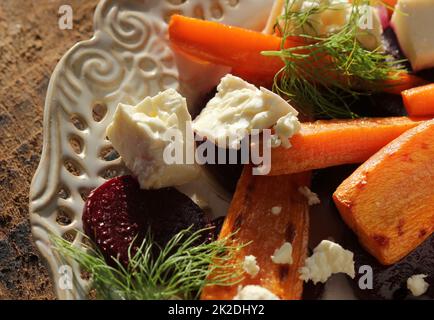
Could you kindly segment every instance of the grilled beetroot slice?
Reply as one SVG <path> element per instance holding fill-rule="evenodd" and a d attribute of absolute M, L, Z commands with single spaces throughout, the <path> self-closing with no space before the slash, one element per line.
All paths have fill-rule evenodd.
<path fill-rule="evenodd" d="M 136 180 L 131 176 L 122 176 L 110 180 L 91 192 L 84 206 L 83 219 L 84 233 L 94 241 L 109 263 L 113 261 L 110 257 L 118 257 L 123 264 L 128 265 L 128 248 L 135 238 L 135 246 L 141 244 L 149 229 L 156 244 L 162 247 L 178 232 L 191 226 L 193 230 L 201 229 L 209 225 L 204 213 L 190 198 L 173 188 L 166 188 L 158 190 L 142 190 Z M 204 242 L 209 235 L 204 235 Z"/>

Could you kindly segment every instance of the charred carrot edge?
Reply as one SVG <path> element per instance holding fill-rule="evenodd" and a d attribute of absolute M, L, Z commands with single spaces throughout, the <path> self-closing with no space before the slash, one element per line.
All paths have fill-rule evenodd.
<path fill-rule="evenodd" d="M 297 191 L 300 186 L 309 185 L 310 179 L 310 173 L 304 173 L 296 175 L 271 177 L 265 176 L 252 175 L 252 167 L 245 166 L 219 237 L 223 238 L 238 230 L 236 240 L 242 243 L 252 242 L 238 253 L 234 259 L 234 263 L 242 263 L 246 255 L 254 255 L 260 268 L 259 272 L 254 278 L 247 274 L 241 283 L 231 286 L 206 286 L 202 292 L 201 299 L 208 300 L 215 299 L 219 300 L 226 299 L 233 299 L 237 292 L 238 286 L 253 285 L 259 285 L 271 291 L 281 299 L 301 299 L 304 284 L 299 278 L 299 268 L 303 266 L 307 254 L 309 223 L 307 199 Z M 275 250 L 286 242 L 290 242 L 293 247 L 293 264 L 276 264 L 270 259 Z M 281 207 L 281 211 L 278 215 L 272 214 L 271 209 L 276 206 Z"/>
<path fill-rule="evenodd" d="M 364 247 L 383 264 L 387 265 L 395 263 L 405 256 L 431 235 L 434 229 L 434 120 L 430 120 L 408 131 L 383 148 L 362 165 L 347 179 L 339 186 L 333 196 L 336 205 L 342 217 L 358 236 L 359 240 Z"/>
<path fill-rule="evenodd" d="M 418 125 L 423 119 L 413 119 L 406 117 L 391 117 L 389 118 L 365 118 L 353 120 L 326 120 L 307 123 L 303 123 L 300 132 L 291 138 L 292 147 L 288 149 L 281 147 L 272 149 L 271 158 L 271 168 L 270 175 L 290 174 L 309 170 L 318 169 L 339 165 L 357 163 L 362 163 L 388 143 L 406 131 Z"/>
<path fill-rule="evenodd" d="M 410 116 L 434 116 L 434 84 L 430 84 L 418 87 L 403 91 L 402 96 L 405 108 Z"/>

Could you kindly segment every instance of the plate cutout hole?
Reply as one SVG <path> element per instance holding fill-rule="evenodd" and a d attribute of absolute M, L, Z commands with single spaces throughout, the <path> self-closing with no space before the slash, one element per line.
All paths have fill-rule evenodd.
<path fill-rule="evenodd" d="M 99 175 L 106 180 L 107 180 L 126 174 L 125 169 L 118 166 L 111 166 L 113 167 L 109 167 L 101 171 Z"/>
<path fill-rule="evenodd" d="M 103 103 L 99 102 L 98 102 L 94 104 L 92 108 L 92 116 L 95 122 L 100 122 L 103 120 L 107 113 L 107 105 Z"/>
<path fill-rule="evenodd" d="M 74 115 L 72 115 L 70 119 L 71 123 L 75 126 L 74 127 L 81 131 L 85 130 L 87 127 L 86 121 L 80 116 L 76 114 Z"/>
<path fill-rule="evenodd" d="M 180 10 L 176 10 L 176 9 L 174 10 L 168 10 L 164 13 L 163 18 L 164 16 L 164 21 L 167 23 L 169 23 L 170 20 L 172 15 L 177 14 L 182 14 L 182 11 Z"/>
<path fill-rule="evenodd" d="M 193 10 L 193 15 L 194 17 L 199 19 L 203 19 L 205 18 L 204 13 L 203 7 L 200 5 L 196 5 Z"/>
<path fill-rule="evenodd" d="M 71 135 L 69 138 L 69 143 L 73 151 L 77 154 L 81 154 L 83 151 L 83 143 L 82 139 L 78 136 L 74 135 Z"/>
<path fill-rule="evenodd" d="M 213 18 L 218 20 L 222 18 L 223 16 L 223 9 L 218 1 L 213 1 L 210 8 L 211 14 L 211 15 Z"/>
<path fill-rule="evenodd" d="M 64 232 L 62 236 L 62 238 L 71 243 L 73 243 L 76 238 L 77 234 L 77 231 L 75 230 L 69 230 L 65 232 Z"/>
<path fill-rule="evenodd" d="M 81 197 L 84 202 L 88 200 L 87 199 L 91 191 L 91 189 L 85 188 L 81 188 L 80 190 L 79 188 L 79 193 Z"/>
<path fill-rule="evenodd" d="M 91 274 L 90 272 L 80 268 L 80 277 L 82 280 L 89 281 L 91 278 Z"/>
<path fill-rule="evenodd" d="M 73 215 L 69 209 L 62 207 L 60 207 L 57 212 L 56 221 L 59 225 L 64 226 L 70 225 L 72 223 L 73 219 Z"/>
<path fill-rule="evenodd" d="M 65 200 L 69 198 L 71 194 L 69 190 L 66 187 L 62 186 L 60 187 L 59 188 L 58 193 L 58 197 L 62 199 L 66 199 Z"/>
<path fill-rule="evenodd" d="M 113 161 L 119 158 L 120 157 L 117 151 L 111 146 L 110 147 L 106 147 L 101 150 L 99 155 L 100 159 L 104 160 L 105 161 Z"/>
<path fill-rule="evenodd" d="M 239 3 L 239 0 L 227 0 L 228 5 L 232 7 L 236 7 Z"/>
<path fill-rule="evenodd" d="M 64 166 L 66 170 L 70 173 L 75 176 L 79 176 L 83 174 L 83 170 L 82 170 L 80 165 L 75 161 L 70 159 L 66 159 L 65 161 L 64 159 Z"/>
<path fill-rule="evenodd" d="M 157 64 L 154 59 L 147 57 L 145 57 L 141 59 L 140 60 L 138 63 L 139 68 L 145 72 L 155 74 L 158 68 Z"/>
<path fill-rule="evenodd" d="M 170 4 L 175 5 L 180 5 L 186 2 L 188 0 L 167 0 Z"/>

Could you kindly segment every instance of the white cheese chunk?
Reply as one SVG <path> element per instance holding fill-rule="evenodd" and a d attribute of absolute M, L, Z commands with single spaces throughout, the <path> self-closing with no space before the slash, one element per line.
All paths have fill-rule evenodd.
<path fill-rule="evenodd" d="M 293 0 L 289 2 L 289 12 L 310 13 L 306 23 L 300 27 L 294 24 L 292 33 L 301 35 L 320 36 L 327 36 L 338 32 L 350 21 L 351 15 L 353 10 L 358 10 L 360 17 L 357 34 L 357 39 L 362 46 L 369 50 L 382 49 L 382 45 L 381 36 L 383 32 L 380 16 L 378 11 L 375 7 L 363 5 L 354 8 L 348 0 Z"/>
<path fill-rule="evenodd" d="M 285 242 L 282 246 L 275 250 L 272 256 L 271 257 L 272 261 L 277 264 L 289 264 L 289 265 L 293 263 L 292 252 L 293 251 L 291 243 L 287 242 Z"/>
<path fill-rule="evenodd" d="M 229 74 L 222 78 L 220 83 L 217 88 L 217 93 L 215 97 L 211 99 L 199 115 L 193 122 L 193 129 L 200 137 L 205 137 L 220 147 L 225 148 L 239 149 L 242 139 L 251 132 L 252 129 L 268 129 L 276 125 L 277 134 L 283 145 L 289 146 L 288 139 L 300 129 L 300 124 L 297 118 L 298 112 L 283 99 L 278 95 L 262 87 L 259 89 L 238 77 Z"/>
<path fill-rule="evenodd" d="M 261 286 L 257 285 L 247 285 L 247 286 L 240 288 L 239 289 L 237 295 L 232 299 L 235 300 L 280 300 L 278 297 L 267 289 Z"/>
<path fill-rule="evenodd" d="M 243 270 L 251 276 L 254 277 L 259 273 L 260 269 L 260 268 L 257 264 L 256 257 L 252 255 L 247 255 L 249 256 L 245 256 L 243 263 Z"/>
<path fill-rule="evenodd" d="M 317 194 L 313 192 L 306 186 L 301 186 L 303 187 L 299 187 L 298 190 L 303 196 L 305 196 L 308 201 L 308 205 L 311 206 L 316 205 L 321 203 L 321 202 Z"/>
<path fill-rule="evenodd" d="M 328 240 L 323 240 L 314 250 L 314 252 L 312 256 L 306 259 L 305 266 L 300 269 L 300 279 L 306 281 L 312 280 L 315 285 L 318 281 L 324 283 L 332 274 L 339 273 L 345 273 L 354 279 L 355 273 L 353 254 L 351 251 L 343 249 L 340 245 Z"/>
<path fill-rule="evenodd" d="M 126 165 L 138 179 L 142 189 L 153 189 L 184 184 L 196 178 L 200 170 L 194 163 L 185 165 L 185 162 L 168 164 L 164 157 L 164 151 L 172 141 L 166 135 L 169 131 L 180 135 L 177 141 L 186 153 L 194 156 L 194 138 L 191 126 L 191 117 L 187 109 L 186 100 L 173 89 L 169 89 L 153 97 L 148 97 L 135 106 L 119 104 L 114 115 L 113 122 L 108 126 L 106 134 Z"/>
<path fill-rule="evenodd" d="M 407 281 L 407 288 L 411 291 L 412 295 L 417 297 L 423 295 L 428 289 L 429 285 L 424 279 L 428 276 L 423 274 L 417 274 L 419 275 L 414 275 L 408 278 Z"/>
<path fill-rule="evenodd" d="M 397 36 L 401 49 L 410 62 L 414 71 L 418 71 L 424 69 L 434 67 L 434 38 L 433 34 L 434 26 L 434 4 L 433 0 L 399 0 L 397 4 L 391 20 L 392 26 Z"/>

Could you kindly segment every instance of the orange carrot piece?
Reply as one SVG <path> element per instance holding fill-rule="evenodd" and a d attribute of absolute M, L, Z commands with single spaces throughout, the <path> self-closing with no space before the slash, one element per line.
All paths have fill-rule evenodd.
<path fill-rule="evenodd" d="M 269 35 L 237 27 L 229 26 L 220 23 L 190 18 L 178 15 L 172 15 L 169 26 L 169 35 L 171 43 L 175 48 L 204 60 L 217 64 L 235 67 L 243 66 L 244 71 L 258 75 L 262 75 L 274 77 L 274 74 L 280 70 L 284 64 L 280 58 L 276 57 L 268 57 L 261 54 L 262 51 L 269 50 L 280 50 L 282 38 L 273 35 Z M 301 41 L 294 38 L 294 40 L 288 40 L 288 46 L 302 45 Z"/>
<path fill-rule="evenodd" d="M 399 0 L 380 0 L 379 2 L 380 6 L 382 4 L 386 6 L 390 18 L 393 13 L 393 10 L 395 7 L 398 1 Z"/>
<path fill-rule="evenodd" d="M 405 117 L 393 117 L 389 118 L 368 118 L 352 120 L 325 120 L 308 123 L 303 123 L 300 132 L 291 138 L 292 147 L 288 149 L 282 147 L 272 148 L 271 159 L 271 168 L 270 175 L 290 174 L 309 170 L 318 169 L 344 164 L 361 163 L 366 160 L 388 143 L 406 131 L 416 126 L 420 123 L 421 119 L 412 119 Z"/>
<path fill-rule="evenodd" d="M 233 299 L 237 293 L 238 285 L 259 285 L 269 290 L 280 298 L 286 300 L 301 299 L 303 288 L 303 283 L 300 279 L 298 269 L 304 265 L 308 247 L 308 233 L 309 225 L 308 206 L 306 198 L 297 191 L 300 186 L 310 185 L 310 173 L 287 176 L 279 176 L 273 177 L 252 175 L 252 166 L 245 166 L 219 237 L 223 238 L 238 230 L 235 236 L 240 243 L 246 243 L 253 241 L 242 249 L 234 258 L 234 263 L 238 264 L 243 262 L 245 256 L 254 255 L 260 268 L 259 272 L 254 278 L 247 274 L 241 283 L 233 286 L 208 286 L 204 288 L 201 299 L 208 300 L 216 300 Z M 293 249 L 293 264 L 277 264 L 272 261 L 271 257 L 276 249 L 281 247 L 286 242 L 291 242 Z M 275 206 L 281 207 L 281 212 L 276 215 L 270 211 Z"/>
<path fill-rule="evenodd" d="M 430 84 L 428 85 L 422 86 L 403 91 L 402 96 L 405 107 L 407 111 L 410 116 L 434 116 L 434 84 Z"/>
<path fill-rule="evenodd" d="M 415 75 L 409 74 L 405 72 L 404 72 L 400 75 L 399 79 L 393 80 L 387 80 L 383 89 L 383 91 L 388 93 L 395 94 L 401 94 L 402 91 L 427 84 L 427 81 Z"/>
<path fill-rule="evenodd" d="M 380 0 L 380 3 L 382 3 L 390 7 L 394 8 L 396 5 L 398 1 L 399 0 Z"/>
<path fill-rule="evenodd" d="M 172 15 L 169 25 L 169 36 L 172 46 L 181 52 L 212 63 L 233 67 L 232 73 L 239 76 L 248 81 L 257 85 L 264 85 L 270 88 L 276 73 L 285 65 L 281 58 L 261 55 L 261 51 L 278 51 L 281 47 L 282 38 L 275 35 L 270 35 L 237 27 L 229 26 L 216 22 L 208 21 L 176 15 Z M 423 80 L 413 75 L 403 73 L 399 80 L 387 80 L 383 91 L 400 95 L 403 90 L 424 84 Z M 300 37 L 287 38 L 286 47 L 293 47 L 305 45 L 306 41 Z M 315 64 L 327 63 L 327 56 L 306 62 L 306 68 L 315 67 Z M 328 75 L 332 81 L 339 81 L 340 76 Z"/>
<path fill-rule="evenodd" d="M 414 249 L 434 232 L 434 120 L 430 120 L 408 131 L 383 148 L 360 167 L 338 187 L 333 197 L 343 219 L 358 236 L 359 240 L 364 247 L 383 264 L 388 265 L 398 261 Z"/>

